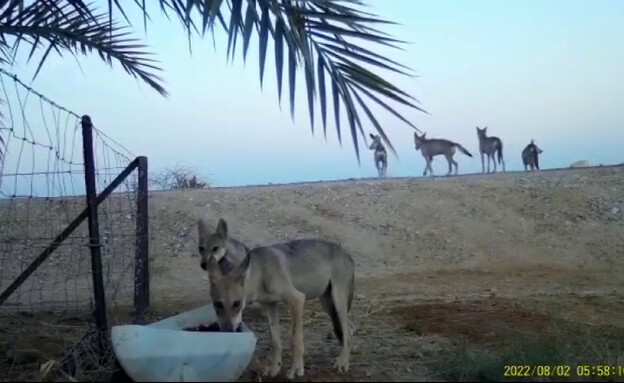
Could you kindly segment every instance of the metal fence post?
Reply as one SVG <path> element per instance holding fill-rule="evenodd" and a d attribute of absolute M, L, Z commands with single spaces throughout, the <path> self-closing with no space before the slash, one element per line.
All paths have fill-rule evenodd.
<path fill-rule="evenodd" d="M 138 159 L 138 183 L 136 233 L 135 262 L 134 291 L 135 322 L 142 322 L 145 311 L 150 306 L 149 255 L 148 213 L 148 164 L 147 157 L 141 156 Z"/>
<path fill-rule="evenodd" d="M 86 195 L 88 214 L 89 245 L 91 254 L 92 273 L 95 304 L 95 310 L 94 315 L 97 329 L 99 333 L 98 339 L 99 343 L 100 351 L 104 351 L 103 335 L 108 329 L 106 311 L 106 306 L 103 279 L 99 229 L 97 203 L 97 196 L 93 147 L 93 125 L 91 119 L 88 115 L 84 115 L 81 120 L 83 140 L 83 145 Z"/>

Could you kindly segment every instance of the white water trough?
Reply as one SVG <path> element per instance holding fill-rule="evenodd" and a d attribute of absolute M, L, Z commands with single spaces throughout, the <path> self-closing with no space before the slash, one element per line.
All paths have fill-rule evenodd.
<path fill-rule="evenodd" d="M 243 332 L 236 333 L 189 331 L 183 329 L 207 326 L 216 322 L 216 314 L 211 304 L 145 326 L 139 325 L 124 325 L 112 327 L 112 341 L 115 354 L 125 373 L 135 382 L 195 382 L 236 381 L 249 365 L 256 345 L 256 338 L 252 331 L 243 323 Z"/>

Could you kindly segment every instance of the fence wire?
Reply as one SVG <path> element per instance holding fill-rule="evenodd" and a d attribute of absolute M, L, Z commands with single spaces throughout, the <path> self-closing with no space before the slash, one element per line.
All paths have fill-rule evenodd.
<path fill-rule="evenodd" d="M 36 91 L 0 67 L 0 153 L 0 273 L 0 293 L 4 291 L 33 261 L 86 207 L 82 137 L 80 116 Z M 13 380 L 24 370 L 24 361 L 9 356 L 21 349 L 36 349 L 47 355 L 59 353 L 84 338 L 85 331 L 92 327 L 93 291 L 87 220 L 85 220 L 0 307 L 0 350 L 6 353 L 5 365 L 0 365 L 0 381 L 6 378 Z M 98 208 L 105 292 L 109 314 L 129 312 L 133 302 L 133 271 L 135 247 L 137 175 L 135 171 Z M 98 195 L 135 157 L 131 152 L 97 128 L 97 117 L 92 116 L 94 125 L 94 152 Z M 37 362 L 28 360 L 26 367 L 42 362 L 38 357 Z"/>

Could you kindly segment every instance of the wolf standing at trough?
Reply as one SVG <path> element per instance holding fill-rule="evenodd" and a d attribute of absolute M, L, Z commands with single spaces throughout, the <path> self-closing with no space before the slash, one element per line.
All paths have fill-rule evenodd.
<path fill-rule="evenodd" d="M 202 257 L 201 267 L 208 272 L 210 283 L 210 294 L 221 331 L 240 331 L 243 310 L 247 301 L 261 305 L 268 320 L 271 339 L 272 363 L 264 369 L 264 374 L 273 377 L 280 372 L 282 364 L 282 350 L 278 309 L 278 302 L 285 302 L 290 312 L 292 331 L 292 343 L 293 363 L 287 374 L 288 379 L 304 376 L 304 365 L 303 314 L 305 301 L 318 298 L 331 319 L 336 337 L 342 344 L 342 350 L 334 365 L 340 371 L 348 372 L 351 346 L 351 334 L 348 317 L 354 294 L 354 261 L 348 252 L 336 243 L 318 239 L 304 239 L 258 247 L 248 250 L 239 242 L 229 236 L 226 220 L 220 219 L 215 233 L 210 233 L 200 218 L 199 225 L 199 251 Z M 228 272 L 222 265 L 228 254 L 236 262 Z"/>
<path fill-rule="evenodd" d="M 499 164 L 502 163 L 503 172 L 505 172 L 505 165 L 503 157 L 503 144 L 501 139 L 495 136 L 489 137 L 486 135 L 487 131 L 487 127 L 480 129 L 476 127 L 477 131 L 477 135 L 479 140 L 479 149 L 481 157 L 482 167 L 482 173 L 486 172 L 485 171 L 484 158 L 484 154 L 486 155 L 488 160 L 487 165 L 487 172 L 490 173 L 490 158 L 494 165 L 493 171 L 496 172 L 496 160 L 494 156 L 496 153 Z"/>
<path fill-rule="evenodd" d="M 438 155 L 444 155 L 448 162 L 449 169 L 447 176 L 452 174 L 452 164 L 455 164 L 455 174 L 458 174 L 458 163 L 452 159 L 456 151 L 456 148 L 466 155 L 472 158 L 472 154 L 459 144 L 445 139 L 429 139 L 425 138 L 426 133 L 419 137 L 415 131 L 414 133 L 415 150 L 420 150 L 426 162 L 426 166 L 422 176 L 426 176 L 427 170 L 430 169 L 430 175 L 433 175 L 433 171 L 431 167 L 431 163 L 434 157 Z"/>
<path fill-rule="evenodd" d="M 376 168 L 377 168 L 379 177 L 382 177 L 386 175 L 387 163 L 387 152 L 381 141 L 381 137 L 378 135 L 369 134 L 373 141 L 369 147 L 369 149 L 374 150 L 374 160 Z"/>

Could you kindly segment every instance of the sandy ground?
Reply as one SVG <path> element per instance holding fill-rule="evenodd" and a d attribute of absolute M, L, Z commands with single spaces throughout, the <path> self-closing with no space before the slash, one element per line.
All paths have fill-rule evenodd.
<path fill-rule="evenodd" d="M 553 332 L 553 319 L 570 323 L 618 330 L 624 321 L 624 166 L 526 173 L 522 172 L 465 177 L 369 180 L 150 193 L 150 229 L 152 309 L 156 316 L 167 316 L 209 303 L 206 279 L 194 254 L 197 243 L 197 220 L 201 215 L 214 225 L 221 216 L 227 220 L 231 235 L 251 246 L 292 239 L 315 237 L 338 241 L 353 254 L 356 266 L 356 295 L 351 318 L 358 330 L 349 374 L 339 376 L 331 367 L 340 350 L 336 340 L 327 337 L 332 325 L 315 300 L 305 306 L 305 381 L 402 381 L 450 379 L 441 369 L 441 358 L 461 346 L 482 348 L 537 332 Z M 268 353 L 267 321 L 252 309 L 244 317 L 259 338 L 256 358 L 242 379 L 258 380 L 257 372 Z M 282 307 L 282 327 L 285 373 L 291 362 L 288 312 Z"/>

